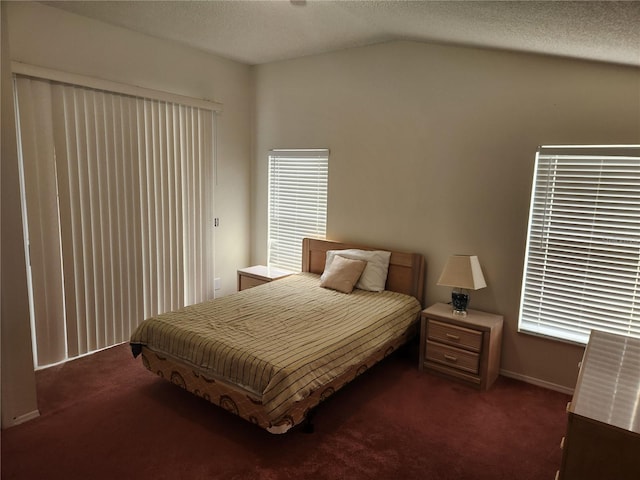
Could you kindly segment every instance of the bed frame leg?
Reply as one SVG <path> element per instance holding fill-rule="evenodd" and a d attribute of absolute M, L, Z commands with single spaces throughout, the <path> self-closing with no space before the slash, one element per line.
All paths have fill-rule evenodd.
<path fill-rule="evenodd" d="M 315 415 L 315 410 L 310 410 L 307 414 L 301 426 L 302 432 L 305 433 L 309 434 L 314 433 L 314 429 L 313 418 Z"/>

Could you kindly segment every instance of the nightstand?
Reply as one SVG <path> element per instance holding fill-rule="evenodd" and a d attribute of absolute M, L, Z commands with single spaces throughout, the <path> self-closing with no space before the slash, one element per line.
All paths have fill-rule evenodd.
<path fill-rule="evenodd" d="M 453 315 L 451 305 L 438 303 L 424 310 L 421 315 L 421 324 L 419 362 L 420 371 L 426 369 L 463 381 L 484 390 L 488 389 L 496 379 L 499 373 L 503 324 L 503 316 L 469 309 L 466 317 Z"/>
<path fill-rule="evenodd" d="M 240 291 L 266 283 L 288 276 L 294 273 L 294 272 L 284 270 L 272 267 L 258 265 L 237 270 L 238 280 L 238 291 Z"/>

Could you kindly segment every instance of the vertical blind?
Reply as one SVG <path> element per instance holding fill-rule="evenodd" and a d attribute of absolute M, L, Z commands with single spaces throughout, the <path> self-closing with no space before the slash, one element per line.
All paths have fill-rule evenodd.
<path fill-rule="evenodd" d="M 587 343 L 592 329 L 640 338 L 640 145 L 629 146 L 541 147 L 536 156 L 519 323 L 520 330 L 583 344 Z"/>
<path fill-rule="evenodd" d="M 213 297 L 213 146 L 214 112 L 210 110 L 24 76 L 15 75 L 15 87 L 26 223 L 25 231 L 30 260 L 31 304 L 36 366 L 42 367 L 127 341 L 133 328 L 146 317 Z"/>
<path fill-rule="evenodd" d="M 306 150 L 271 150 L 269 155 L 268 216 L 268 265 L 294 271 L 300 271 L 302 259 L 302 241 L 303 237 L 318 238 L 325 238 L 326 230 L 328 167 L 329 150 L 325 149 L 310 149 Z"/>

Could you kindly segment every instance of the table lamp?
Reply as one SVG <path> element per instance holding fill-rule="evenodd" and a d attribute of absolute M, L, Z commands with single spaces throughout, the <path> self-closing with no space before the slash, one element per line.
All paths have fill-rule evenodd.
<path fill-rule="evenodd" d="M 468 290 L 475 290 L 483 288 L 487 286 L 477 256 L 469 255 L 454 255 L 450 256 L 438 281 L 437 285 L 454 287 L 452 294 L 453 315 L 467 316 L 467 307 L 469 300 L 469 295 Z"/>

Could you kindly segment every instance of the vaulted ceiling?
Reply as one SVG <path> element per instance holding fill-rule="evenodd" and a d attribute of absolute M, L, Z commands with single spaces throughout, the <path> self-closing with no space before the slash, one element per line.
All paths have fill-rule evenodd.
<path fill-rule="evenodd" d="M 511 50 L 640 66 L 640 2 L 558 1 L 475 1 L 337 0 L 279 0 L 257 1 L 234 0 L 190 1 L 152 1 L 67 1 L 41 2 L 58 8 L 157 37 L 169 39 L 231 59 L 253 65 L 394 40 L 415 40 Z"/>

